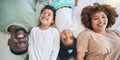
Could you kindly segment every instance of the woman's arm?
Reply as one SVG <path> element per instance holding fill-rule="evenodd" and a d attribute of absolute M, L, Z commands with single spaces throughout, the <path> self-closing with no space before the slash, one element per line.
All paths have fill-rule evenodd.
<path fill-rule="evenodd" d="M 79 60 L 84 60 L 85 52 L 77 52 L 77 54 L 76 59 Z"/>
<path fill-rule="evenodd" d="M 90 36 L 88 32 L 86 31 L 84 31 L 80 33 L 77 39 L 76 50 L 77 48 L 77 54 L 76 59 L 79 60 L 85 60 L 85 56 L 88 51 L 88 47 Z"/>

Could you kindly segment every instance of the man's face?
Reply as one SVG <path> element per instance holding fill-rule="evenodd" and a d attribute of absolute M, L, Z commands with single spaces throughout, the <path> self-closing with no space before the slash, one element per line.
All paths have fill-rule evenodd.
<path fill-rule="evenodd" d="M 10 39 L 9 40 L 8 44 L 10 47 L 12 51 L 17 52 L 21 52 L 27 50 L 28 46 L 28 37 L 26 33 L 23 32 L 25 31 L 20 30 L 18 31 L 17 32 L 12 34 Z"/>

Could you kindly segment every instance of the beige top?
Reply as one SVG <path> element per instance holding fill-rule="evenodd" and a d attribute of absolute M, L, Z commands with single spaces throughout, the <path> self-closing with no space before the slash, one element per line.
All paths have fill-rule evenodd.
<path fill-rule="evenodd" d="M 105 35 L 100 34 L 92 31 L 88 29 L 86 29 L 86 30 L 80 33 L 77 40 L 77 52 L 86 52 L 85 59 L 86 60 L 120 60 L 120 32 L 115 30 L 107 30 L 107 34 Z"/>

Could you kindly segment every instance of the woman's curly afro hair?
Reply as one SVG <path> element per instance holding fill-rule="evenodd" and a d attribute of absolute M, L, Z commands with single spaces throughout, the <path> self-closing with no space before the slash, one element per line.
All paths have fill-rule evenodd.
<path fill-rule="evenodd" d="M 111 5 L 104 4 L 100 5 L 99 3 L 94 3 L 94 5 L 90 5 L 85 7 L 86 8 L 83 8 L 81 15 L 81 20 L 83 25 L 87 28 L 92 29 L 91 20 L 92 16 L 96 13 L 99 12 L 104 12 L 106 15 L 108 19 L 108 24 L 106 28 L 107 28 L 111 27 L 115 22 L 117 16 L 118 18 L 118 15 L 114 7 L 110 6 Z"/>

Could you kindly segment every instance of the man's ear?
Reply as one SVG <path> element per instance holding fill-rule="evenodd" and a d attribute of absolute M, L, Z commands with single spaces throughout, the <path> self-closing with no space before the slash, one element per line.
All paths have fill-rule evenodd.
<path fill-rule="evenodd" d="M 9 47 L 10 43 L 10 39 L 8 39 L 8 43 L 7 43 Z"/>

